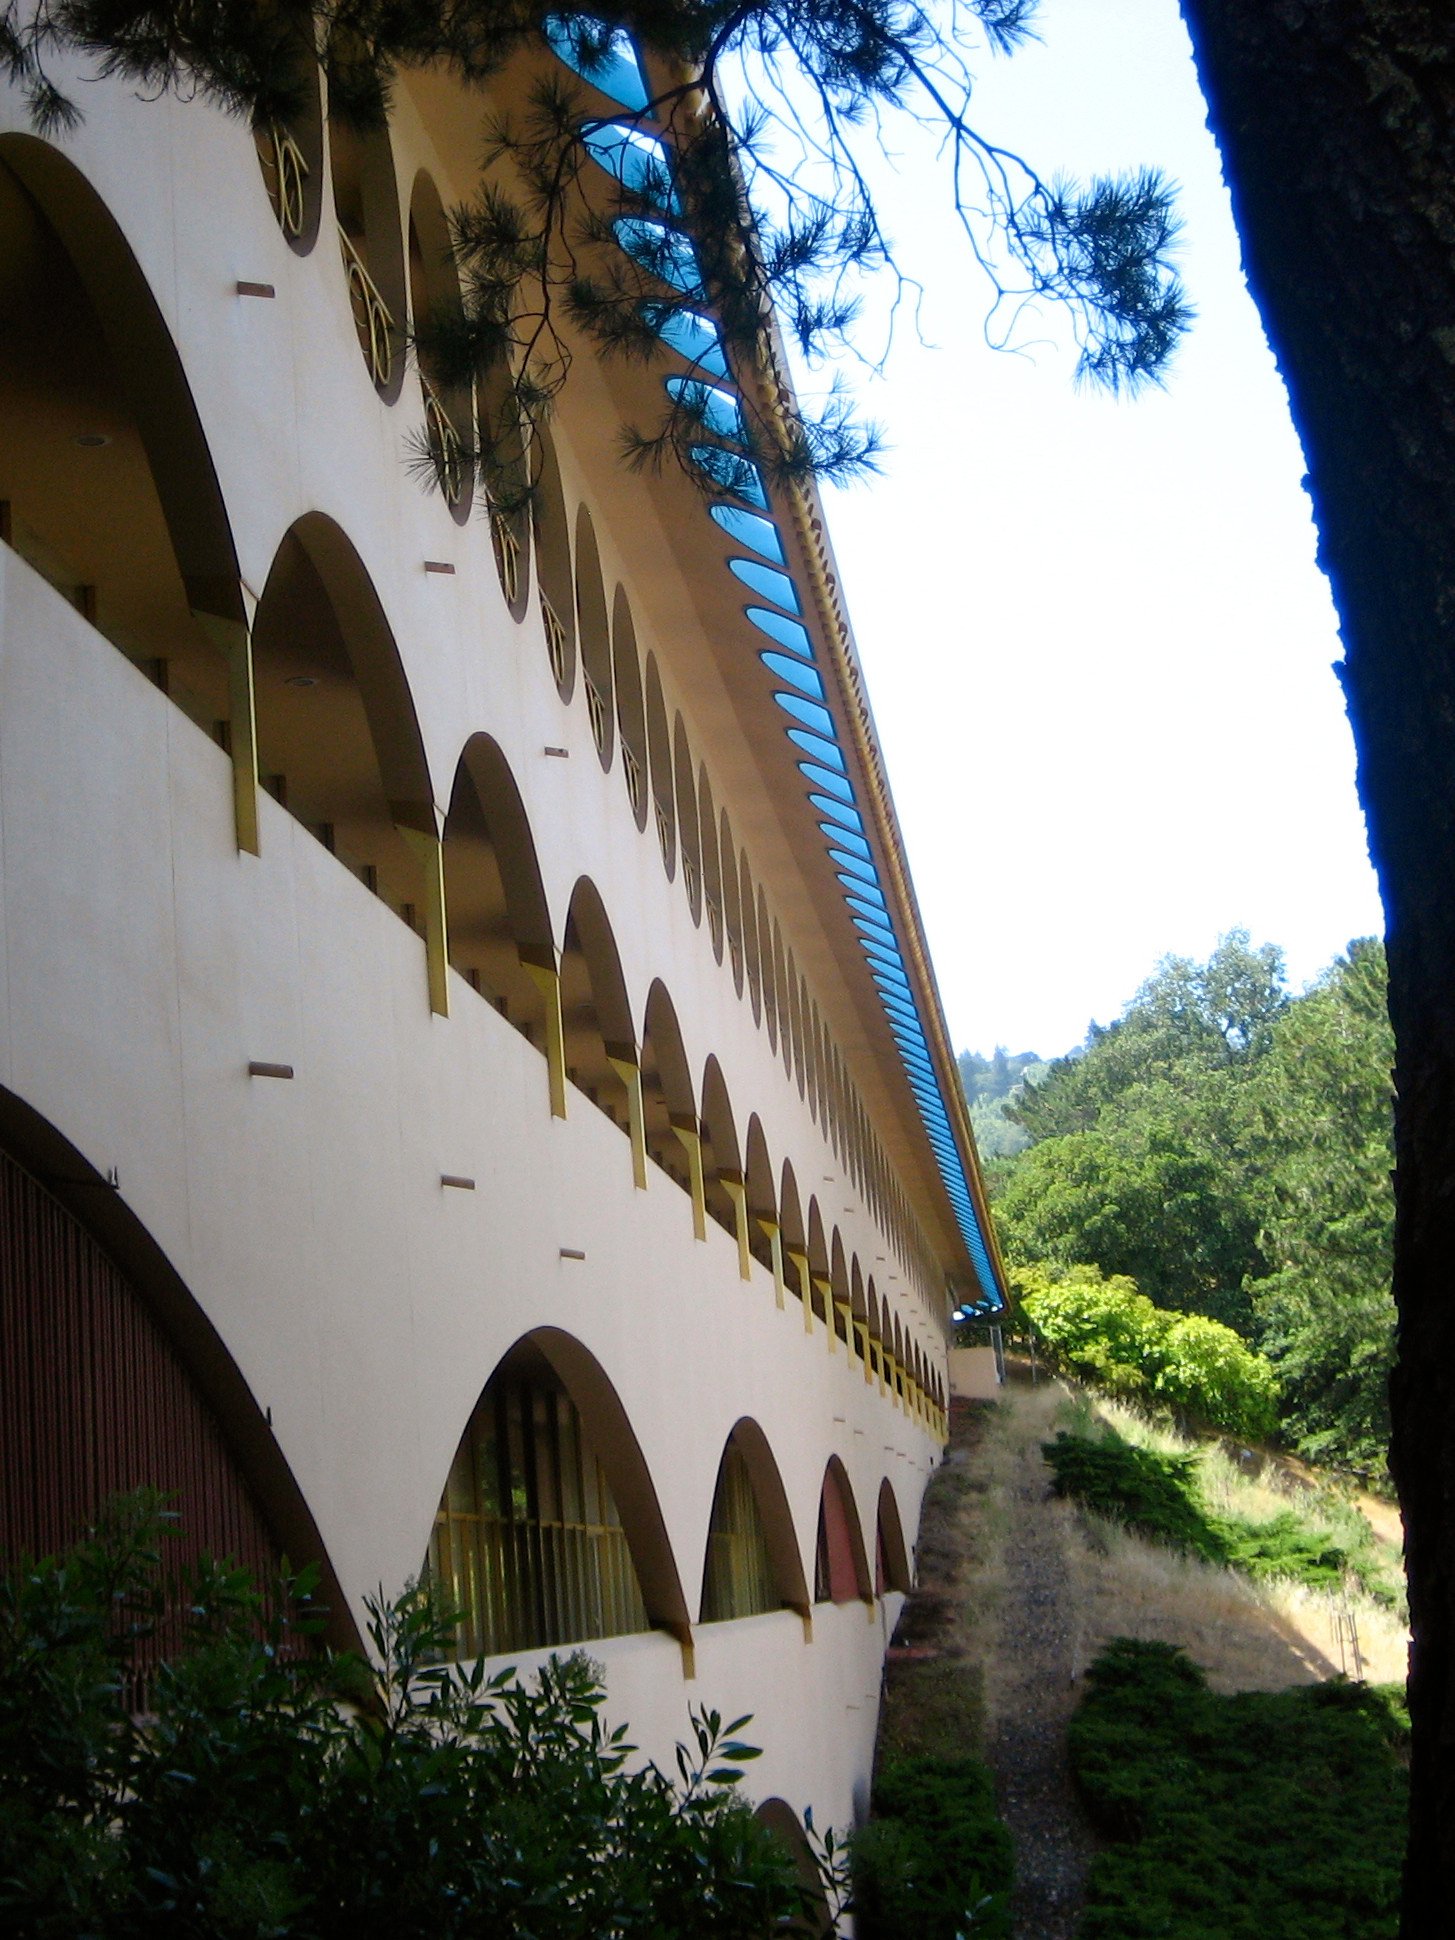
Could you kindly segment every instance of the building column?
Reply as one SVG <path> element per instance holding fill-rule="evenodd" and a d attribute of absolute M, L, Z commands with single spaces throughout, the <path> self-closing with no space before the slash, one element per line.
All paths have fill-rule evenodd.
<path fill-rule="evenodd" d="M 796 1276 L 803 1312 L 804 1331 L 811 1335 L 813 1326 L 812 1285 L 809 1261 L 806 1253 L 796 1248 L 789 1248 L 788 1258 Z"/>
<path fill-rule="evenodd" d="M 532 962 L 522 956 L 522 964 L 541 994 L 545 1010 L 546 1054 L 551 1115 L 564 1119 L 567 1115 L 567 1082 L 564 1027 L 562 1012 L 559 974 L 554 964 L 548 965 Z"/>
<path fill-rule="evenodd" d="M 759 1216 L 759 1227 L 769 1242 L 771 1255 L 776 1307 L 780 1310 L 785 1309 L 784 1259 L 781 1230 L 776 1220 Z"/>
<path fill-rule="evenodd" d="M 240 588 L 245 618 L 231 619 L 193 607 L 193 617 L 226 662 L 228 677 L 227 739 L 232 768 L 235 838 L 239 852 L 260 855 L 257 742 L 251 627 L 257 604 L 256 598 L 245 586 Z"/>
<path fill-rule="evenodd" d="M 694 1237 L 702 1242 L 706 1240 L 706 1208 L 701 1133 L 697 1122 L 693 1118 L 673 1114 L 670 1123 L 687 1156 L 689 1165 Z"/>
<path fill-rule="evenodd" d="M 820 1294 L 824 1304 L 828 1338 L 828 1351 L 830 1355 L 835 1355 L 837 1338 L 834 1317 L 834 1303 L 831 1279 L 827 1276 L 814 1275 L 812 1284 Z"/>
<path fill-rule="evenodd" d="M 399 832 L 415 856 L 420 868 L 425 931 L 427 973 L 431 1011 L 438 1016 L 449 1016 L 448 973 L 448 942 L 443 853 L 442 841 L 437 833 L 420 829 L 405 823 L 396 823 Z"/>
<path fill-rule="evenodd" d="M 737 1242 L 740 1278 L 747 1282 L 751 1277 L 751 1263 L 746 1186 L 740 1175 L 719 1171 L 719 1180 L 733 1205 L 735 1232 Z"/>

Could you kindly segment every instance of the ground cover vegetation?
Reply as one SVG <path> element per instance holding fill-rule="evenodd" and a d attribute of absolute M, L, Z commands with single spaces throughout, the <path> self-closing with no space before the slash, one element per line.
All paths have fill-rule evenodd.
<path fill-rule="evenodd" d="M 1080 1940 L 1289 1940 L 1390 1940 L 1396 1931 L 1408 1785 L 1403 1757 L 1409 1725 L 1398 1690 L 1332 1681 L 1276 1692 L 1212 1693 L 1200 1668 L 1175 1645 L 1118 1639 L 1103 1651 L 1087 1672 L 1089 1691 L 1069 1729 L 1069 1748 L 1077 1782 L 1105 1845 L 1091 1863 Z"/>
<path fill-rule="evenodd" d="M 1272 1366 L 1281 1434 L 1308 1458 L 1379 1476 L 1389 1439 L 1388 1380 L 1393 1351 L 1390 1033 L 1382 946 L 1358 940 L 1301 996 L 1289 994 L 1279 951 L 1232 931 L 1205 963 L 1166 958 L 1111 1026 L 1093 1025 L 1083 1048 L 1025 1087 L 1009 1111 L 1033 1141 L 1023 1154 L 991 1164 L 997 1225 L 1010 1262 L 1022 1272 L 1029 1316 L 1040 1313 L 1047 1340 L 1085 1374 L 1120 1392 L 1141 1391 L 1247 1437 L 1263 1433 L 1259 1413 L 1271 1396 L 1262 1365 Z M 1243 1355 L 1211 1323 L 1230 1329 L 1253 1355 Z"/>
<path fill-rule="evenodd" d="M 852 1840 L 853 1901 L 861 1940 L 1002 1940 L 1011 1940 L 1010 1896 L 1014 1869 L 1010 1836 L 998 1813 L 991 1771 L 979 1756 L 962 1752 L 957 1756 L 899 1756 L 877 1772 L 873 1793 L 873 1816 Z"/>
<path fill-rule="evenodd" d="M 605 1726 L 600 1675 L 582 1655 L 552 1661 L 529 1682 L 442 1661 L 451 1629 L 427 1592 L 414 1590 L 370 1610 L 371 1662 L 321 1651 L 311 1576 L 264 1595 L 243 1573 L 204 1559 L 177 1573 L 162 1560 L 168 1522 L 157 1498 L 146 1494 L 116 1502 L 96 1530 L 62 1558 L 23 1562 L 0 1580 L 0 1927 L 31 1940 L 269 1940 L 427 1940 L 488 1933 L 531 1935 L 533 1940 L 678 1940 L 686 1934 L 757 1940 L 798 1920 L 837 1920 L 843 1871 L 831 1837 L 819 1841 L 820 1879 L 805 1887 L 786 1848 L 743 1801 L 741 1779 L 756 1750 L 712 1712 L 693 1713 L 691 1742 L 669 1775 L 635 1756 L 624 1729 Z M 170 1648 L 159 1660 L 147 1647 L 161 1630 Z"/>
<path fill-rule="evenodd" d="M 1306 1494 L 1304 1500 L 1260 1516 L 1215 1502 L 1204 1484 L 1200 1452 L 1132 1441 L 1104 1424 L 1094 1434 L 1062 1430 L 1042 1450 L 1052 1474 L 1053 1492 L 1147 1537 L 1258 1578 L 1284 1578 L 1316 1590 L 1338 1592 L 1352 1579 L 1365 1593 L 1393 1604 L 1398 1590 L 1362 1516 L 1345 1505 Z"/>

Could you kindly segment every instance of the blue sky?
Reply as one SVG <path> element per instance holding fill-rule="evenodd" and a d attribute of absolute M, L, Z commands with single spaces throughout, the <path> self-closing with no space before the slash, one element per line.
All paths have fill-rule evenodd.
<path fill-rule="evenodd" d="M 1203 955 L 1233 925 L 1284 945 L 1296 985 L 1382 920 L 1353 783 L 1353 749 L 1332 664 L 1341 653 L 1282 387 L 1241 276 L 1236 236 L 1175 0 L 1046 0 L 1037 43 L 1010 59 L 979 62 L 978 124 L 1048 176 L 1157 164 L 1181 184 L 1182 271 L 1200 316 L 1163 390 L 1125 402 L 1074 389 L 1064 327 L 1054 316 L 1022 319 L 1016 355 L 987 349 L 982 328 L 991 297 L 955 224 L 944 166 L 910 127 L 874 183 L 886 224 L 925 291 L 919 333 L 902 319 L 882 377 L 850 365 L 845 374 L 889 437 L 881 478 L 828 496 L 830 522 L 951 1029 L 957 1047 L 1063 1050 L 1113 1016 L 1164 952 Z"/>

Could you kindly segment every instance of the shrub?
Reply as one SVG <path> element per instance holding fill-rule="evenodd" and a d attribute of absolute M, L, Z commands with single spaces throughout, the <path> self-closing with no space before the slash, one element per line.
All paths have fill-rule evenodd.
<path fill-rule="evenodd" d="M 879 1775 L 874 1790 L 874 1818 L 852 1838 L 851 1853 L 854 1911 L 864 1940 L 1010 1940 L 1009 1902 L 1014 1865 L 1009 1834 L 997 1813 L 990 1770 L 976 1757 L 919 1757 L 897 1760 Z"/>
<path fill-rule="evenodd" d="M 1199 1668 L 1174 1646 L 1116 1640 L 1088 1671 L 1090 1689 L 1070 1728 L 1071 1761 L 1094 1821 L 1110 1843 L 1092 1862 L 1081 1940 L 1324 1940 L 1394 1940 L 1408 1782 L 1400 1759 L 1407 1726 L 1394 1693 L 1336 1681 L 1270 1694 L 1213 1695 Z"/>
<path fill-rule="evenodd" d="M 1061 1365 L 1111 1393 L 1132 1398 L 1151 1396 L 1212 1429 L 1250 1440 L 1269 1436 L 1276 1426 L 1277 1382 L 1270 1363 L 1221 1322 L 1156 1307 L 1126 1276 L 1104 1277 L 1094 1266 L 1042 1267 L 1019 1269 L 1013 1276 L 1021 1310 L 1044 1345 Z"/>
<path fill-rule="evenodd" d="M 712 1712 L 693 1714 L 694 1752 L 679 1749 L 677 1779 L 635 1761 L 623 1730 L 604 1727 L 600 1675 L 583 1656 L 550 1661 L 531 1684 L 440 1661 L 451 1630 L 423 1589 L 371 1608 L 372 1663 L 319 1651 L 308 1577 L 265 1600 L 244 1574 L 203 1561 L 183 1581 L 168 1582 L 161 1564 L 162 1517 L 155 1497 L 125 1501 L 92 1537 L 64 1558 L 24 1564 L 0 1583 L 0 1928 L 44 1940 L 196 1940 L 343 1940 L 447 1940 L 480 1933 L 530 1934 L 533 1940 L 597 1940 L 600 1934 L 754 1940 L 805 1915 L 811 1904 L 786 1850 L 736 1790 L 754 1751 Z M 122 1699 L 140 1639 L 170 1615 L 184 1624 L 184 1647 L 151 1676 L 147 1717 L 129 1716 Z"/>

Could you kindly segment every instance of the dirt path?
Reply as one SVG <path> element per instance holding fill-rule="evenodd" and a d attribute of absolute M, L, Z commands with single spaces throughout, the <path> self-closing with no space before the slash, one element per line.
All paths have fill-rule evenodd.
<path fill-rule="evenodd" d="M 1047 1510 L 1049 1475 L 1038 1446 L 1050 1430 L 1044 1412 L 1027 1393 L 1006 1426 L 1012 1463 L 1005 1490 L 1001 1588 L 997 1616 L 999 1658 L 989 1692 L 986 1753 L 995 1772 L 1001 1809 L 1015 1843 L 1017 1878 L 1013 1907 L 1017 1940 L 1073 1940 L 1082 1908 L 1085 1873 L 1095 1846 L 1074 1790 L 1066 1750 L 1066 1728 L 1080 1696 L 1075 1587 L 1068 1566 L 1060 1518 Z"/>

